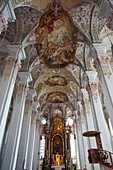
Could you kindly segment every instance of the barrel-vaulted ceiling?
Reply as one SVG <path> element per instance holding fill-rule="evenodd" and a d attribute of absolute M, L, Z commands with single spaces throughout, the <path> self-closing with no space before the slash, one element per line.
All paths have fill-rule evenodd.
<path fill-rule="evenodd" d="M 47 7 L 51 2 L 51 0 L 45 0 L 47 1 L 43 0 L 25 0 L 27 1 L 23 0 L 12 0 L 13 7 L 15 7 L 19 5 L 20 4 L 26 5 L 30 5 L 38 8 L 42 10 L 46 8 L 47 8 Z M 67 1 L 69 0 L 60 0 L 61 4 L 63 5 L 68 9 L 69 9 L 82 4 L 82 3 L 86 1 L 86 2 L 90 2 L 97 5 L 100 5 L 101 1 L 102 0 L 73 0 Z"/>
<path fill-rule="evenodd" d="M 77 91 L 82 85 L 82 80 L 85 69 L 88 62 L 88 55 L 89 47 L 94 39 L 93 38 L 97 36 L 95 28 L 97 16 L 97 12 L 101 3 L 101 0 L 36 0 L 12 0 L 12 5 L 13 5 L 16 17 L 16 23 L 15 30 L 13 35 L 11 35 L 14 42 L 18 44 L 22 43 L 25 49 L 26 59 L 22 63 L 22 70 L 30 70 L 33 80 L 30 84 L 36 90 L 37 94 L 37 100 L 40 104 L 42 113 L 45 118 L 51 109 L 52 109 L 55 114 L 63 115 L 61 114 L 66 111 L 67 116 L 71 116 L 72 112 L 75 106 L 77 98 Z"/>

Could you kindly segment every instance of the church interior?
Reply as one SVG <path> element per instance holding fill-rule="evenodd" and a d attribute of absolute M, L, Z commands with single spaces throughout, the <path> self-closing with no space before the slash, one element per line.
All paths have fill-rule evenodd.
<path fill-rule="evenodd" d="M 0 92 L 0 170 L 108 170 L 113 169 L 113 0 L 0 0 L 0 85 L 1 89 Z"/>

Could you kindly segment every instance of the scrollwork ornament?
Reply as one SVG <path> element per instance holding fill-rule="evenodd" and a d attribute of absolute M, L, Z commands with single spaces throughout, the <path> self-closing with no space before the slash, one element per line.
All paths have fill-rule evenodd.
<path fill-rule="evenodd" d="M 98 61 L 100 62 L 104 75 L 108 77 L 110 80 L 110 76 L 112 75 L 112 72 L 110 66 L 111 57 L 109 56 L 100 56 L 102 57 L 98 57 Z"/>
<path fill-rule="evenodd" d="M 111 57 L 109 56 L 98 56 L 98 60 L 100 63 L 101 64 L 109 64 L 111 60 Z"/>
<path fill-rule="evenodd" d="M 80 122 L 78 118 L 76 119 L 76 123 L 79 129 L 80 129 Z"/>
<path fill-rule="evenodd" d="M 26 84 L 16 84 L 17 94 L 18 103 L 20 100 L 21 100 L 23 92 L 25 92 L 24 97 L 26 97 L 28 88 Z"/>
<path fill-rule="evenodd" d="M 110 80 L 110 76 L 112 75 L 112 72 L 109 65 L 105 64 L 103 65 L 102 66 L 103 72 L 105 76 L 107 76 Z"/>
<path fill-rule="evenodd" d="M 3 18 L 3 14 L 4 13 L 0 12 L 0 34 L 3 33 L 1 32 L 6 30 L 8 25 L 7 26 L 6 21 L 4 17 Z"/>
<path fill-rule="evenodd" d="M 33 100 L 27 99 L 25 105 L 29 106 L 33 106 L 34 103 Z"/>
<path fill-rule="evenodd" d="M 9 77 L 10 77 L 12 69 L 12 67 L 16 67 L 17 68 L 14 73 L 13 78 L 15 83 L 17 73 L 19 68 L 21 67 L 20 64 L 20 63 L 17 59 L 13 58 L 7 58 L 9 57 L 5 58 L 5 67 L 4 71 L 3 76 L 5 79 L 5 80 Z"/>
<path fill-rule="evenodd" d="M 91 108 L 90 107 L 90 103 L 89 99 L 84 99 L 83 103 L 84 102 L 85 109 L 87 114 L 90 114 Z"/>
<path fill-rule="evenodd" d="M 85 122 L 84 115 L 82 115 L 81 118 L 81 122 L 84 126 Z"/>
<path fill-rule="evenodd" d="M 90 89 L 91 87 L 92 95 L 93 96 L 95 101 L 97 102 L 98 94 L 97 89 L 98 91 L 98 83 L 89 83 Z"/>

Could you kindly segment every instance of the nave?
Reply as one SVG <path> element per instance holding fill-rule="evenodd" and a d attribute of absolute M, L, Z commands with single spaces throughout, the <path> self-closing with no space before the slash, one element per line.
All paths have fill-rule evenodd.
<path fill-rule="evenodd" d="M 108 170 L 113 169 L 113 0 L 23 0 L 1 0 L 0 3 L 0 89 L 0 170 L 90 170 Z"/>

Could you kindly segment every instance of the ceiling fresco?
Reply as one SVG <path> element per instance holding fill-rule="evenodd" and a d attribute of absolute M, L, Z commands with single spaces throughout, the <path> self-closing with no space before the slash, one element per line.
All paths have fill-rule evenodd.
<path fill-rule="evenodd" d="M 63 86 L 68 84 L 68 81 L 64 78 L 66 77 L 58 76 L 53 76 L 51 77 L 50 77 L 46 80 L 48 81 L 45 81 L 46 84 L 50 86 L 57 86 L 55 85 Z"/>
<path fill-rule="evenodd" d="M 41 19 L 40 22 L 39 26 L 36 29 L 36 33 L 37 41 L 35 45 L 35 46 L 37 50 L 38 54 L 43 61 L 44 64 L 50 68 L 62 68 L 69 64 L 73 62 L 73 60 L 76 50 L 76 37 L 74 37 L 74 33 L 76 32 L 76 27 L 74 26 L 71 18 L 67 12 L 63 10 L 60 10 L 56 11 L 56 13 L 52 10 L 50 10 L 44 14 Z"/>
<path fill-rule="evenodd" d="M 38 84 L 42 83 L 47 85 L 51 85 L 49 84 L 51 83 L 47 81 L 49 80 L 53 80 L 55 82 L 53 83 L 50 84 L 55 84 L 54 85 L 54 86 L 59 85 L 64 86 L 64 84 L 66 85 L 70 82 L 68 81 L 72 81 L 78 84 L 78 82 L 77 82 L 75 77 L 65 69 L 62 69 L 62 71 L 60 73 L 56 72 L 56 69 L 54 73 L 53 70 L 49 69 L 46 71 L 38 77 L 37 76 L 37 80 L 34 87 L 36 88 L 38 85 Z M 32 74 L 33 77 L 36 75 Z M 62 82 L 63 84 L 60 83 Z"/>
<path fill-rule="evenodd" d="M 68 98 L 66 94 L 59 91 L 55 91 L 57 92 L 53 92 L 49 94 L 48 93 L 47 99 L 46 99 L 48 103 L 63 103 L 68 102 Z"/>
<path fill-rule="evenodd" d="M 78 90 L 82 84 L 83 75 L 87 65 L 89 64 L 89 49 L 92 44 L 93 40 L 97 41 L 97 32 L 102 30 L 97 24 L 101 22 L 98 18 L 98 11 L 100 7 L 101 0 L 25 0 L 12 0 L 12 4 L 14 8 L 15 16 L 16 14 L 15 32 L 13 40 L 15 36 L 15 43 L 18 44 L 22 43 L 25 49 L 26 59 L 22 62 L 22 66 L 23 70 L 28 70 L 31 74 L 33 81 L 29 85 L 30 89 L 33 86 L 37 94 L 37 100 L 40 104 L 42 113 L 47 120 L 52 109 L 53 118 L 57 115 L 62 116 L 71 117 L 72 113 L 76 106 L 75 106 L 78 94 Z"/>
<path fill-rule="evenodd" d="M 46 94 L 56 91 L 60 91 L 64 93 L 67 93 L 69 96 L 69 94 L 74 96 L 75 98 L 75 95 L 73 91 L 67 86 L 45 86 L 40 92 L 38 96 L 38 101 L 40 98 L 40 97 Z"/>

